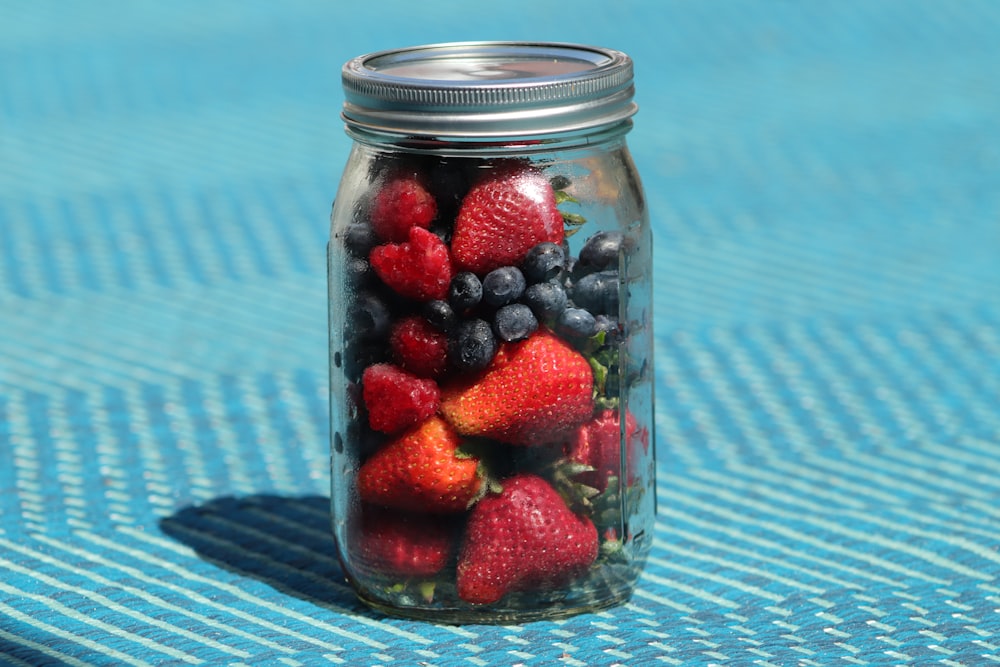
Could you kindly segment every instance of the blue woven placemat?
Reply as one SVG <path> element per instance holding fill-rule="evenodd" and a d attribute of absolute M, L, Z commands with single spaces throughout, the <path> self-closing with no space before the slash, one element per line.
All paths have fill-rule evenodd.
<path fill-rule="evenodd" d="M 1000 5 L 990 0 L 797 2 L 739 0 L 473 4 L 385 2 L 359 6 L 325 2 L 0 2 L 0 663 L 15 665 L 646 665 L 1000 664 L 1000 83 Z M 602 613 L 516 626 L 443 626 L 382 618 L 359 605 L 343 582 L 328 530 L 324 249 L 329 208 L 349 145 L 339 122 L 339 65 L 356 54 L 395 46 L 467 39 L 547 39 L 623 48 L 636 59 L 639 114 L 631 141 L 655 223 L 659 510 L 653 555 L 631 604 Z"/>

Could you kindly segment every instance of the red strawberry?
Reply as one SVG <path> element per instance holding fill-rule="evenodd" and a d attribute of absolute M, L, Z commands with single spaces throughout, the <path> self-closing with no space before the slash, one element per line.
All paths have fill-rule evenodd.
<path fill-rule="evenodd" d="M 592 467 L 594 470 L 580 473 L 575 477 L 579 482 L 603 492 L 607 487 L 609 477 L 620 477 L 621 455 L 620 441 L 621 433 L 618 411 L 609 409 L 603 411 L 592 420 L 580 426 L 566 444 L 566 454 L 569 459 Z M 638 428 L 633 414 L 626 412 L 626 460 L 629 474 L 633 474 L 634 456 Z"/>
<path fill-rule="evenodd" d="M 435 574 L 445 567 L 453 551 L 455 537 L 452 527 L 439 517 L 395 511 L 363 505 L 361 510 L 360 527 L 357 539 L 349 541 L 354 566 L 365 572 L 400 577 L 427 577 Z"/>
<path fill-rule="evenodd" d="M 412 175 L 401 175 L 389 179 L 378 191 L 373 199 L 370 217 L 373 230 L 379 239 L 390 242 L 401 242 L 407 240 L 410 227 L 427 228 L 437 213 L 437 203 L 418 178 Z"/>
<path fill-rule="evenodd" d="M 436 377 L 444 371 L 448 362 L 447 355 L 448 337 L 425 318 L 418 316 L 410 316 L 400 320 L 393 325 L 389 342 L 395 360 L 406 370 L 422 377 Z"/>
<path fill-rule="evenodd" d="M 528 590 L 534 591 L 558 588 L 578 577 L 595 561 L 598 553 L 598 538 L 596 528 L 589 518 L 574 514 L 555 490 L 543 478 L 530 474 L 521 474 L 501 482 L 504 490 L 498 495 L 488 495 L 478 502 L 470 513 L 457 567 L 457 587 L 459 597 L 471 604 L 492 604 L 511 591 Z"/>
<path fill-rule="evenodd" d="M 389 243 L 374 247 L 369 256 L 369 261 L 373 269 L 382 281 L 400 295 L 413 299 L 423 301 L 446 298 L 453 272 L 448 248 L 440 238 L 431 232 L 420 227 L 411 227 L 408 231 L 407 241 L 400 243 Z"/>
<path fill-rule="evenodd" d="M 461 435 L 487 437 L 511 444 L 528 445 L 545 444 L 561 440 L 591 416 L 593 408 L 593 376 L 589 362 L 569 345 L 549 332 L 540 330 L 524 341 L 503 344 L 490 364 L 483 372 L 469 379 L 463 379 L 442 388 L 441 413 Z"/>
<path fill-rule="evenodd" d="M 440 393 L 439 388 L 433 380 L 420 378 L 391 364 L 375 364 L 365 369 L 362 376 L 362 396 L 368 412 L 369 425 L 375 430 L 385 433 L 393 433 L 423 421 L 435 413 L 439 407 Z"/>
<path fill-rule="evenodd" d="M 457 433 L 443 420 L 435 416 L 392 441 L 376 452 L 360 467 L 357 479 L 360 499 L 373 504 L 405 510 L 438 513 L 461 512 L 484 490 L 484 481 L 479 472 L 479 461 L 475 458 L 462 456 L 457 451 L 462 442 Z"/>
<path fill-rule="evenodd" d="M 466 194 L 457 217 L 451 243 L 452 257 L 459 270 L 467 270 L 482 275 L 502 266 L 518 265 L 529 249 L 542 242 L 562 243 L 564 236 L 564 222 L 557 205 L 553 188 L 542 174 L 530 168 L 517 166 L 501 168 L 491 171 Z"/>

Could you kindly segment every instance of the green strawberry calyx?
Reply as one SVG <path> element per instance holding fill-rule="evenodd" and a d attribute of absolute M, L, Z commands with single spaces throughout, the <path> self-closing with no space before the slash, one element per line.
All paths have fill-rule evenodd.
<path fill-rule="evenodd" d="M 580 227 L 586 223 L 587 219 L 580 214 L 566 211 L 561 208 L 559 210 L 566 228 L 564 231 L 566 237 L 571 236 L 579 231 Z M 580 204 L 577 199 L 562 189 L 558 189 L 554 191 L 557 207 L 567 203 L 574 204 Z"/>
<path fill-rule="evenodd" d="M 606 332 L 600 331 L 586 342 L 583 352 L 593 372 L 594 384 L 594 402 L 596 410 L 609 409 L 617 409 L 619 405 L 617 386 L 619 375 L 619 354 L 617 349 L 613 346 L 606 344 Z"/>
<path fill-rule="evenodd" d="M 475 459 L 478 463 L 476 473 L 481 482 L 478 490 L 468 502 L 466 509 L 469 509 L 477 503 L 488 494 L 498 494 L 502 492 L 503 488 L 495 472 L 497 465 L 495 459 L 497 453 L 495 444 L 485 439 L 464 438 L 454 454 L 456 459 Z"/>

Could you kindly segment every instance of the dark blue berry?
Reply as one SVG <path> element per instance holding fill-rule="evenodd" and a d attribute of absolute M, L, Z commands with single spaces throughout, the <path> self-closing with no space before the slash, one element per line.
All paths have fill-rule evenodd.
<path fill-rule="evenodd" d="M 507 266 L 495 269 L 487 274 L 482 280 L 483 294 L 483 301 L 492 306 L 497 307 L 511 303 L 520 298 L 526 287 L 525 277 L 517 267 Z"/>
<path fill-rule="evenodd" d="M 362 291 L 355 303 L 351 317 L 351 333 L 361 339 L 383 338 L 388 334 L 391 321 L 391 315 L 389 309 L 380 297 L 369 291 Z"/>
<path fill-rule="evenodd" d="M 571 182 L 566 176 L 560 175 L 556 175 L 550 179 L 550 183 L 553 189 L 557 191 L 560 190 L 564 190 L 570 186 Z"/>
<path fill-rule="evenodd" d="M 369 284 L 374 281 L 375 275 L 367 259 L 355 257 L 350 257 L 345 263 L 348 281 L 353 285 L 357 286 Z"/>
<path fill-rule="evenodd" d="M 566 292 L 561 284 L 553 282 L 543 282 L 531 285 L 527 288 L 523 296 L 523 300 L 532 310 L 538 319 L 545 321 L 552 321 L 565 309 L 568 299 Z"/>
<path fill-rule="evenodd" d="M 373 364 L 386 361 L 386 352 L 387 346 L 384 341 L 369 339 L 350 339 L 345 342 L 345 347 L 341 356 L 344 370 L 346 377 L 355 382 L 360 382 L 364 369 Z M 357 405 L 364 404 L 358 401 Z"/>
<path fill-rule="evenodd" d="M 371 249 L 378 243 L 375 234 L 370 225 L 354 222 L 349 225 L 343 233 L 345 247 L 356 257 L 367 257 Z"/>
<path fill-rule="evenodd" d="M 619 276 L 617 271 L 601 271 L 581 277 L 572 288 L 572 299 L 575 305 L 588 310 L 595 314 L 617 315 L 619 304 Z"/>
<path fill-rule="evenodd" d="M 521 269 L 528 283 L 537 283 L 547 281 L 557 277 L 566 266 L 566 255 L 562 245 L 550 242 L 543 242 L 530 249 L 522 260 Z"/>
<path fill-rule="evenodd" d="M 621 329 L 618 321 L 616 318 L 601 314 L 595 316 L 595 320 L 598 333 L 602 332 L 605 334 L 604 345 L 616 345 L 622 337 Z"/>
<path fill-rule="evenodd" d="M 452 279 L 449 289 L 449 301 L 455 311 L 463 311 L 475 307 L 483 297 L 483 286 L 478 277 L 473 272 L 458 272 Z"/>
<path fill-rule="evenodd" d="M 586 310 L 571 307 L 565 309 L 557 319 L 555 327 L 557 333 L 568 338 L 589 338 L 597 333 L 597 325 L 594 316 Z"/>
<path fill-rule="evenodd" d="M 484 369 L 492 360 L 498 348 L 498 343 L 488 322 L 481 319 L 476 318 L 461 321 L 450 336 L 448 343 L 448 359 L 455 368 L 461 371 L 476 371 Z"/>
<path fill-rule="evenodd" d="M 458 322 L 458 318 L 450 304 L 446 301 L 442 300 L 433 300 L 427 302 L 423 308 L 423 314 L 426 318 L 433 326 L 441 331 L 446 332 L 452 331 Z"/>
<path fill-rule="evenodd" d="M 524 340 L 538 328 L 538 321 L 528 306 L 520 303 L 514 303 L 499 308 L 494 315 L 494 331 L 499 339 L 509 342 Z"/>
<path fill-rule="evenodd" d="M 579 254 L 579 263 L 590 270 L 599 270 L 611 266 L 618 266 L 619 253 L 625 241 L 625 236 L 622 232 L 615 230 L 598 232 L 589 238 L 585 243 Z"/>

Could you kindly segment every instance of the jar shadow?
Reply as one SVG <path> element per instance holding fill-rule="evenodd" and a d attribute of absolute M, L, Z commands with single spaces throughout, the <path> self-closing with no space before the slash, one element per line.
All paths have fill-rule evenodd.
<path fill-rule="evenodd" d="M 239 497 L 225 496 L 194 506 L 186 507 L 160 520 L 159 526 L 166 535 L 192 548 L 202 559 L 237 575 L 256 579 L 281 592 L 344 613 L 369 613 L 368 608 L 358 602 L 352 590 L 347 584 L 337 557 L 330 527 L 331 516 L 328 497 L 318 496 L 298 497 L 264 494 Z"/>

